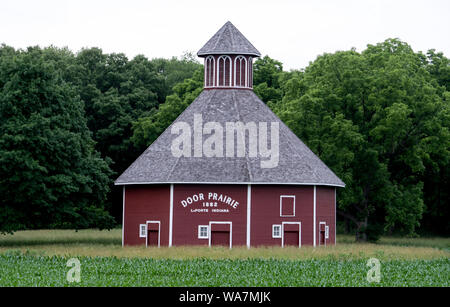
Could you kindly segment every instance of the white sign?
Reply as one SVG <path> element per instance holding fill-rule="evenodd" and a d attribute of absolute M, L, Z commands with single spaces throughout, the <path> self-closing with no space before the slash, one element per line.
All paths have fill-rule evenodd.
<path fill-rule="evenodd" d="M 325 239 L 328 239 L 329 237 L 329 226 L 325 226 Z"/>

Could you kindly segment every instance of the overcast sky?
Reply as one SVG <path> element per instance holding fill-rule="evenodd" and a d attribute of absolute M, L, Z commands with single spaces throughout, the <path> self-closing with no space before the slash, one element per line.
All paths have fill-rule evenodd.
<path fill-rule="evenodd" d="M 263 55 L 267 55 L 282 62 L 286 70 L 304 68 L 320 54 L 356 47 L 359 52 L 369 44 L 375 44 L 389 38 L 398 38 L 410 44 L 415 51 L 424 51 L 433 48 L 450 57 L 450 0 L 426 0 L 422 1 L 402 0 L 379 1 L 375 0 L 358 1 L 344 0 L 324 1 L 254 0 L 199 1 L 149 0 L 145 1 L 129 0 L 125 1 L 105 0 L 41 0 L 0 0 L 0 42 L 18 48 L 24 48 L 31 45 L 67 47 L 75 52 L 84 47 L 100 47 L 106 52 L 123 52 L 130 58 L 141 53 L 149 58 L 179 56 L 186 51 L 197 52 L 226 21 L 231 21 Z"/>

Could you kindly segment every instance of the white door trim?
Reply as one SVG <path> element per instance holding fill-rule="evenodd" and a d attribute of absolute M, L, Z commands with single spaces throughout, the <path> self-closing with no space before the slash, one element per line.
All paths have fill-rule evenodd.
<path fill-rule="evenodd" d="M 158 224 L 158 247 L 160 247 L 160 245 L 161 225 L 160 221 L 148 221 L 150 220 L 146 221 L 147 228 L 146 237 L 146 247 L 148 247 L 148 231 L 149 229 L 148 224 Z"/>
<path fill-rule="evenodd" d="M 314 184 L 313 201 L 313 245 L 315 248 L 316 244 L 316 234 L 317 230 L 316 225 L 316 187 Z"/>
<path fill-rule="evenodd" d="M 125 186 L 123 186 L 123 202 L 122 207 L 123 205 L 122 216 L 122 248 L 124 245 L 124 237 L 125 221 Z"/>
<path fill-rule="evenodd" d="M 320 221 L 319 224 L 319 246 L 321 245 L 320 242 L 321 238 L 321 234 L 320 225 L 324 224 L 326 228 L 327 225 L 326 222 L 322 221 Z M 324 235 L 324 241 L 322 245 L 326 246 L 326 238 Z"/>

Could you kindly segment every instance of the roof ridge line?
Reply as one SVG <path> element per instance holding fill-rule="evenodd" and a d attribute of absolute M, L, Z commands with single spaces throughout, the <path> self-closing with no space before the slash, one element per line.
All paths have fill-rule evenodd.
<path fill-rule="evenodd" d="M 157 137 L 154 141 L 150 143 L 144 151 L 127 167 L 127 169 L 122 172 L 122 174 L 114 181 L 118 181 L 122 175 L 126 173 L 137 161 L 144 157 L 146 153 L 150 150 L 150 147 L 158 141 L 163 135 L 177 120 L 182 114 L 190 108 L 191 104 L 182 112 L 182 113 L 178 115 L 176 119 Z M 203 92 L 203 90 L 201 91 L 197 97 L 199 97 Z"/>
<path fill-rule="evenodd" d="M 223 34 L 224 30 L 220 32 L 218 38 L 215 43 L 213 48 L 214 50 L 217 46 L 217 45 L 219 42 Z M 222 28 L 225 29 L 225 27 L 227 23 L 225 25 L 224 24 L 220 30 L 219 28 L 219 32 Z"/>
<path fill-rule="evenodd" d="M 241 117 L 238 106 L 236 98 L 236 94 L 235 90 L 232 90 L 232 98 L 235 105 L 238 117 L 238 120 L 241 121 Z M 245 156 L 247 168 L 249 178 L 249 182 L 253 180 L 253 176 L 250 165 L 248 155 L 246 154 Z M 245 132 L 242 130 L 244 142 L 245 144 Z"/>
<path fill-rule="evenodd" d="M 231 48 L 234 48 L 234 35 L 233 31 L 230 31 L 230 36 L 232 45 Z M 234 26 L 229 20 L 227 23 L 228 25 L 228 23 L 230 24 L 235 28 L 236 28 L 237 31 L 240 31 L 235 27 Z"/>

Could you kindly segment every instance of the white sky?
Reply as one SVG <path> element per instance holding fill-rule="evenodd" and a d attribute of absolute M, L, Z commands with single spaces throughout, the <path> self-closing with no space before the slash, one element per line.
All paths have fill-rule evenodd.
<path fill-rule="evenodd" d="M 359 52 L 369 44 L 381 42 L 388 38 L 398 38 L 410 44 L 415 51 L 424 51 L 433 48 L 450 57 L 450 0 L 417 0 L 361 0 L 307 1 L 271 0 L 228 0 L 224 1 L 202 0 L 175 1 L 171 0 L 124 1 L 110 0 L 34 0 L 0 0 L 0 42 L 18 48 L 24 48 L 31 45 L 67 47 L 75 52 L 84 47 L 100 47 L 105 52 L 123 52 L 130 58 L 141 53 L 149 58 L 179 56 L 185 51 L 197 52 L 226 21 L 231 21 L 263 55 L 267 55 L 282 62 L 286 70 L 304 68 L 320 54 L 356 47 Z"/>

